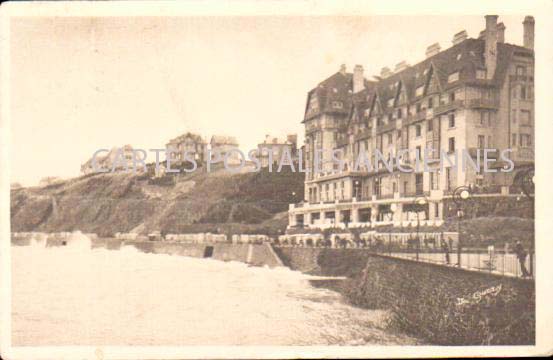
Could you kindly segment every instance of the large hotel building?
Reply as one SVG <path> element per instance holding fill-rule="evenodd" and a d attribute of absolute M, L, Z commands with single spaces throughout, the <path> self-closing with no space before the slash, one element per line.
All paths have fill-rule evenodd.
<path fill-rule="evenodd" d="M 305 194 L 303 203 L 289 205 L 289 227 L 313 227 L 360 226 L 421 221 L 426 225 L 441 224 L 446 215 L 444 205 L 458 186 L 467 186 L 474 190 L 474 196 L 513 196 L 515 179 L 520 170 L 534 165 L 534 19 L 528 15 L 523 22 L 523 46 L 509 44 L 504 41 L 505 27 L 494 14 L 485 17 L 485 28 L 476 39 L 467 37 L 466 30 L 453 35 L 453 45 L 442 51 L 438 43 L 427 47 L 425 60 L 413 66 L 400 62 L 393 71 L 385 67 L 374 81 L 365 79 L 362 66 L 356 65 L 350 74 L 344 67 L 308 92 L 304 118 L 305 132 L 304 160 L 306 164 Z M 483 148 L 512 149 L 509 158 L 516 164 L 512 172 L 477 172 L 473 168 L 453 167 L 446 161 L 441 167 L 438 160 L 429 162 L 430 171 L 420 168 L 406 173 L 395 167 L 391 171 L 381 166 L 371 171 L 355 169 L 354 162 L 362 151 L 372 156 L 379 151 L 386 157 L 409 151 L 403 162 L 412 165 L 417 155 L 430 148 L 438 159 L 441 150 L 447 153 L 463 150 L 476 157 Z M 341 149 L 346 165 L 340 172 L 330 150 Z M 314 173 L 315 154 L 318 150 L 320 157 L 320 172 Z M 498 158 L 494 165 L 500 170 L 505 164 Z"/>

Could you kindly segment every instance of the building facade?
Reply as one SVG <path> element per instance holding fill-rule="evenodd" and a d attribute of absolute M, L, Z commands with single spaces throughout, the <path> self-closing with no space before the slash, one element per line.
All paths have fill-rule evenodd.
<path fill-rule="evenodd" d="M 197 162 L 205 162 L 205 152 L 207 143 L 200 135 L 188 132 L 170 140 L 166 145 L 167 152 L 170 156 L 171 161 L 181 162 L 185 160 L 184 155 L 185 152 Z"/>
<path fill-rule="evenodd" d="M 263 168 L 269 167 L 269 164 L 279 162 L 284 152 L 288 152 L 292 158 L 295 158 L 297 154 L 297 135 L 293 134 L 286 135 L 286 139 L 281 139 L 277 137 L 272 137 L 267 135 L 262 143 L 258 144 L 258 154 L 261 166 Z"/>
<path fill-rule="evenodd" d="M 477 39 L 469 38 L 465 30 L 454 35 L 451 47 L 442 51 L 438 43 L 427 47 L 425 60 L 411 66 L 403 62 L 398 63 L 393 71 L 385 67 L 374 81 L 365 80 L 361 65 L 355 65 L 353 73 L 348 73 L 344 66 L 308 93 L 304 119 L 305 131 L 305 161 L 307 170 L 305 182 L 305 199 L 301 204 L 290 204 L 289 223 L 291 227 L 365 226 L 381 223 L 401 223 L 424 220 L 427 225 L 440 224 L 444 217 L 444 202 L 458 186 L 468 186 L 479 194 L 494 194 L 508 196 L 518 169 L 534 165 L 534 18 L 527 16 L 523 23 L 524 35 L 523 46 L 509 44 L 504 41 L 505 27 L 494 14 L 485 17 L 485 28 Z M 446 161 L 441 165 L 439 159 L 441 153 L 451 154 L 464 149 L 474 161 L 484 148 L 497 149 L 494 167 L 499 170 L 508 165 L 497 156 L 503 149 L 513 149 L 509 156 L 515 165 L 512 172 L 478 172 L 470 167 L 454 166 Z M 411 172 L 400 171 L 396 163 L 390 171 L 381 163 L 372 171 L 364 171 L 355 164 L 362 152 L 373 158 L 378 150 L 386 160 L 402 154 L 401 165 L 412 168 Z M 431 158 L 426 169 L 414 166 L 416 159 L 425 155 Z M 342 170 L 333 156 L 332 149 L 344 163 Z"/>
<path fill-rule="evenodd" d="M 218 135 L 212 135 L 210 143 L 210 149 L 213 155 L 219 154 L 222 162 L 226 157 L 228 165 L 236 165 L 240 164 L 243 160 L 239 152 L 239 146 L 238 142 L 235 137 Z"/>

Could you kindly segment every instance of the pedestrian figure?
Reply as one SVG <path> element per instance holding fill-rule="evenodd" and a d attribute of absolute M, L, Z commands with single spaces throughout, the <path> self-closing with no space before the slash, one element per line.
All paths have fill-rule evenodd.
<path fill-rule="evenodd" d="M 517 240 L 514 251 L 519 261 L 522 273 L 522 278 L 527 277 L 530 275 L 527 269 L 526 270 L 525 262 L 527 255 L 527 253 L 519 240 L 518 242 Z"/>
<path fill-rule="evenodd" d="M 449 247 L 446 241 L 442 241 L 442 250 L 444 251 L 446 264 L 448 264 L 449 266 L 450 262 Z"/>

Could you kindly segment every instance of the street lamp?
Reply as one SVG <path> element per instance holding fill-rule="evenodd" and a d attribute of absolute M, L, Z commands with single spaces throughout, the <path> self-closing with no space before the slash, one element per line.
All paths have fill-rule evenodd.
<path fill-rule="evenodd" d="M 457 225 L 458 240 L 457 249 L 457 253 L 458 257 L 457 262 L 457 266 L 461 268 L 461 252 L 462 248 L 461 243 L 461 238 L 460 223 L 462 218 L 464 217 L 463 204 L 465 202 L 469 199 L 471 195 L 470 188 L 466 186 L 460 186 L 453 190 L 452 199 L 456 207 L 458 220 Z"/>
<path fill-rule="evenodd" d="M 416 206 L 417 223 L 416 234 L 416 242 L 417 240 L 416 247 L 417 251 L 416 252 L 416 260 L 420 259 L 419 258 L 420 238 L 420 208 L 425 206 L 427 204 L 427 200 L 426 197 L 416 197 L 413 202 Z"/>

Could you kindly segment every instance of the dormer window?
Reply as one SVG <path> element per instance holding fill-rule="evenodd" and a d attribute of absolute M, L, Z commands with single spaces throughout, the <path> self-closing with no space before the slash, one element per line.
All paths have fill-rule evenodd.
<path fill-rule="evenodd" d="M 459 72 L 455 72 L 451 74 L 448 77 L 448 83 L 452 83 L 458 81 L 459 79 Z"/>
<path fill-rule="evenodd" d="M 416 90 L 415 95 L 418 96 L 422 96 L 424 92 L 424 86 L 420 86 L 416 88 Z"/>
<path fill-rule="evenodd" d="M 476 78 L 479 79 L 485 79 L 486 77 L 486 71 L 481 69 L 478 69 L 476 72 Z"/>

